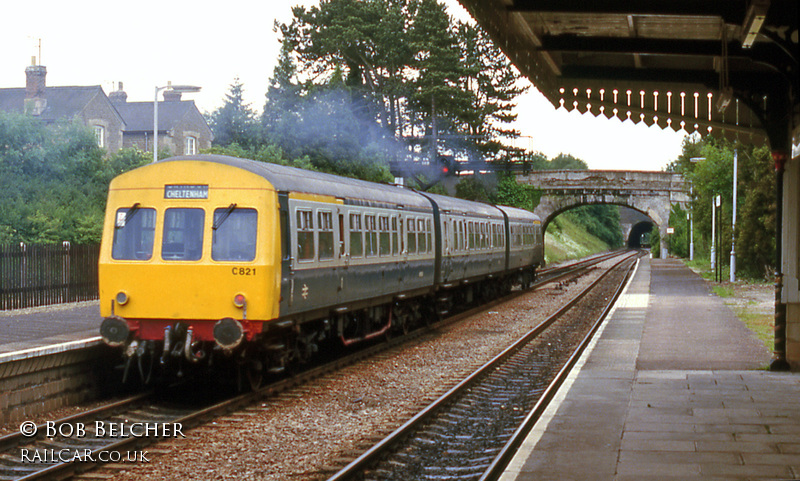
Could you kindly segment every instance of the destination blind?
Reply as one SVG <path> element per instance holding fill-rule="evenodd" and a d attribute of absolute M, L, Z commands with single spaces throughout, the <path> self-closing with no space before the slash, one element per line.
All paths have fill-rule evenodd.
<path fill-rule="evenodd" d="M 164 198 L 167 199 L 208 199 L 208 185 L 165 185 Z"/>

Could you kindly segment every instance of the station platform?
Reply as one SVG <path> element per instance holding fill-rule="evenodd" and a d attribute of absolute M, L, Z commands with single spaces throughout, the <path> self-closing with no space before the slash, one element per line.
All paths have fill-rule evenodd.
<path fill-rule="evenodd" d="M 18 357 L 19 355 L 30 356 L 46 348 L 52 350 L 52 346 L 63 346 L 55 349 L 75 349 L 101 342 L 99 335 L 99 328 L 101 321 L 99 310 L 99 301 L 82 302 L 0 312 L 0 362 L 11 360 L 8 356 Z"/>
<path fill-rule="evenodd" d="M 770 353 L 718 297 L 711 294 L 705 282 L 677 260 L 661 260 L 644 258 L 593 342 L 538 423 L 534 427 L 501 478 L 505 481 L 582 480 L 647 481 L 670 480 L 771 480 L 800 479 L 800 374 L 767 372 Z"/>

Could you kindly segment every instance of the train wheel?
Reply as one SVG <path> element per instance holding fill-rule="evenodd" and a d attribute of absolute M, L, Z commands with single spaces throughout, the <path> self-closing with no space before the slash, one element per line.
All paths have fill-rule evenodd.
<path fill-rule="evenodd" d="M 392 329 L 401 334 L 404 335 L 408 334 L 413 315 L 408 307 L 396 305 L 393 309 Z"/>
<path fill-rule="evenodd" d="M 149 385 L 151 381 L 157 358 L 154 347 L 150 341 L 144 341 L 142 345 L 136 350 L 137 365 L 142 385 Z"/>
<path fill-rule="evenodd" d="M 260 361 L 252 360 L 243 363 L 239 365 L 238 374 L 238 387 L 239 391 L 244 391 L 246 386 L 248 387 L 253 391 L 259 390 L 263 382 L 263 365 Z"/>

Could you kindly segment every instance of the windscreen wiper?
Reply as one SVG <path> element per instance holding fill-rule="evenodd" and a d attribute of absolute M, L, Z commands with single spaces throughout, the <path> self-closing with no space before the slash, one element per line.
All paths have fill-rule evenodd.
<path fill-rule="evenodd" d="M 121 224 L 119 221 L 119 217 L 118 219 L 115 228 L 123 228 L 128 225 L 128 223 L 136 214 L 140 209 L 140 203 L 133 203 L 133 206 L 128 209 L 125 214 L 124 220 Z"/>
<path fill-rule="evenodd" d="M 228 218 L 236 208 L 237 204 L 234 203 L 230 205 L 224 213 L 218 218 L 217 218 L 212 227 L 214 231 L 221 227 L 221 226 Z"/>

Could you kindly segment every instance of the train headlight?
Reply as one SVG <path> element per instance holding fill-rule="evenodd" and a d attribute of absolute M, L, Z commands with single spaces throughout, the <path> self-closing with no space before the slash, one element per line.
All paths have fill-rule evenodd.
<path fill-rule="evenodd" d="M 216 342 L 222 348 L 230 350 L 235 348 L 242 342 L 244 335 L 244 330 L 242 324 L 237 320 L 230 318 L 225 318 L 216 322 L 213 328 L 213 335 Z"/>
<path fill-rule="evenodd" d="M 116 294 L 115 300 L 118 305 L 124 305 L 128 302 L 129 298 L 127 293 L 125 291 L 121 291 Z"/>
<path fill-rule="evenodd" d="M 246 304 L 246 299 L 244 295 L 244 294 L 239 293 L 234 296 L 233 302 L 236 307 L 243 308 Z"/>

